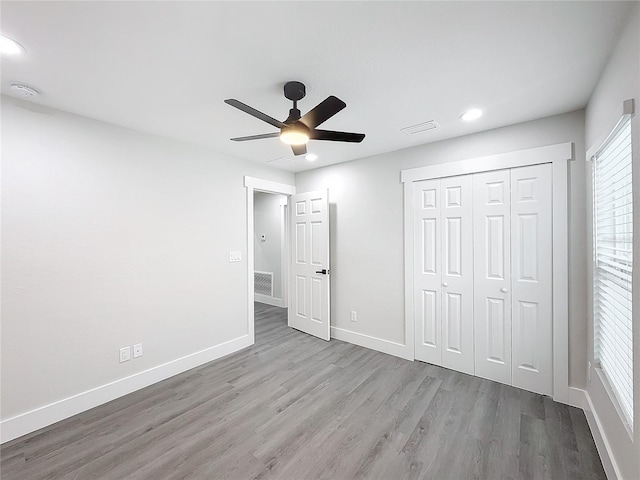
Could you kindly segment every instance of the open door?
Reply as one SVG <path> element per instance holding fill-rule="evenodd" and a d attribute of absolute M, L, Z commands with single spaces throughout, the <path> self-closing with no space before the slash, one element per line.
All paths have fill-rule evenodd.
<path fill-rule="evenodd" d="M 292 258 L 290 276 L 288 319 L 289 326 L 328 341 L 330 337 L 330 289 L 329 225 L 328 190 L 291 195 L 291 217 L 291 250 Z"/>

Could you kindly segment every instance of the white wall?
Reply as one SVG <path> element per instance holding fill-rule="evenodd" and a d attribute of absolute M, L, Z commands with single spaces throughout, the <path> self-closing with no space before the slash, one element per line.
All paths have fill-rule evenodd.
<path fill-rule="evenodd" d="M 416 147 L 297 174 L 296 183 L 298 193 L 329 187 L 331 236 L 332 326 L 389 342 L 403 343 L 404 339 L 403 252 L 403 192 L 399 172 L 404 169 L 489 155 L 566 142 L 575 142 L 576 159 L 584 159 L 584 111 L 579 111 Z M 570 173 L 570 286 L 569 290 L 570 384 L 583 387 L 586 383 L 586 297 L 584 161 L 571 162 Z M 350 310 L 358 311 L 358 323 L 350 322 Z"/>
<path fill-rule="evenodd" d="M 255 271 L 273 272 L 274 276 L 273 283 L 273 298 L 282 299 L 282 208 L 280 204 L 285 196 L 260 192 L 254 192 L 254 221 Z M 261 235 L 265 235 L 265 240 L 261 240 Z"/>
<path fill-rule="evenodd" d="M 640 307 L 640 234 L 640 187 L 640 147 L 640 46 L 640 4 L 635 4 L 628 18 L 626 27 L 601 76 L 586 109 L 586 145 L 588 150 L 597 149 L 622 115 L 622 101 L 634 98 L 636 103 L 636 113 L 632 121 L 633 152 L 634 220 L 634 275 L 633 279 L 634 371 L 634 398 L 635 406 L 634 419 L 635 427 L 633 443 L 613 405 L 601 379 L 595 370 L 591 369 L 590 381 L 587 388 L 590 404 L 586 407 L 592 410 L 590 418 L 599 420 L 605 444 L 598 445 L 600 449 L 610 449 L 603 454 L 611 456 L 612 467 L 620 478 L 629 479 L 640 479 Z M 591 240 L 592 224 L 591 175 L 587 175 L 587 199 L 586 201 L 588 224 L 587 238 Z M 588 344 L 589 360 L 593 362 L 592 313 L 589 307 L 589 340 Z M 592 245 L 589 240 L 586 262 L 591 262 Z M 591 298 L 587 303 L 591 307 Z"/>
<path fill-rule="evenodd" d="M 3 434 L 9 423 L 3 421 L 174 360 L 247 335 L 246 196 L 242 177 L 247 174 L 293 185 L 293 175 L 195 147 L 8 98 L 2 96 L 2 253 L 1 394 Z M 145 355 L 122 364 L 118 360 L 118 348 L 142 341 Z M 229 263 L 229 250 L 242 250 L 243 262 Z"/>

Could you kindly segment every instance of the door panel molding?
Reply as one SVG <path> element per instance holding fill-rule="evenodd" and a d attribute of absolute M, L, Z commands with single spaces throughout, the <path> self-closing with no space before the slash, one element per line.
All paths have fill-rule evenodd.
<path fill-rule="evenodd" d="M 510 170 L 512 190 L 511 207 L 511 255 L 512 259 L 511 296 L 514 305 L 512 309 L 513 321 L 512 325 L 513 347 L 512 384 L 517 387 L 538 393 L 549 395 L 553 394 L 553 379 L 552 375 L 553 361 L 552 343 L 548 343 L 547 339 L 553 339 L 552 290 L 553 281 L 552 272 L 552 256 L 548 255 L 552 251 L 552 166 L 547 164 L 517 168 Z"/>
<path fill-rule="evenodd" d="M 412 254 L 415 258 L 415 271 L 420 273 L 415 281 L 415 291 L 410 292 L 415 299 L 415 310 L 410 314 L 415 316 L 415 338 L 421 341 L 419 346 L 406 344 L 413 350 L 413 358 L 431 363 L 442 364 L 442 293 L 441 289 L 443 264 L 441 245 L 444 237 L 441 230 L 442 222 L 442 216 L 439 207 L 443 198 L 440 180 L 432 180 L 418 183 L 415 188 L 415 194 L 411 200 L 412 208 L 416 207 L 416 218 L 411 218 L 412 225 L 417 222 L 420 226 L 415 229 L 420 236 L 418 242 L 411 241 Z"/>
<path fill-rule="evenodd" d="M 473 180 L 474 210 L 474 315 L 475 337 L 475 359 L 476 375 L 506 384 L 512 384 L 512 327 L 511 280 L 512 271 L 511 258 L 511 185 L 510 170 L 499 171 L 474 174 Z"/>
<path fill-rule="evenodd" d="M 442 236 L 443 255 L 441 283 L 442 301 L 442 366 L 473 375 L 475 373 L 474 362 L 473 305 L 473 243 L 464 240 L 471 238 L 473 234 L 473 216 L 472 175 L 462 175 L 440 179 L 442 198 L 439 211 L 442 221 Z"/>

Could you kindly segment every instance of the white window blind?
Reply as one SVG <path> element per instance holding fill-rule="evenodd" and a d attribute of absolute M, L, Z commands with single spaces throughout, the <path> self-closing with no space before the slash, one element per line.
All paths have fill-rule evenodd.
<path fill-rule="evenodd" d="M 633 370 L 632 315 L 632 247 L 633 243 L 632 218 L 632 150 L 630 117 L 626 116 L 619 124 L 596 154 L 594 164 L 594 294 L 594 337 L 595 357 L 600 363 L 629 425 L 633 428 Z"/>

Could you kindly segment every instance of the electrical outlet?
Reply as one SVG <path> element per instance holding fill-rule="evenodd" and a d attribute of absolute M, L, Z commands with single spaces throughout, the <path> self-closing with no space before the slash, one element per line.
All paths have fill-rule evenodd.
<path fill-rule="evenodd" d="M 143 355 L 142 343 L 138 343 L 133 345 L 133 357 L 136 358 L 137 358 Z"/>
<path fill-rule="evenodd" d="M 235 262 L 241 262 L 242 258 L 241 255 L 241 251 L 230 251 L 229 257 L 229 261 L 230 263 Z"/>
<path fill-rule="evenodd" d="M 125 362 L 130 360 L 131 356 L 131 350 L 129 346 L 125 347 L 124 347 L 119 350 L 119 355 L 120 363 Z"/>
<path fill-rule="evenodd" d="M 355 311 L 351 311 L 350 316 L 350 320 L 353 322 L 357 322 L 357 312 Z"/>

